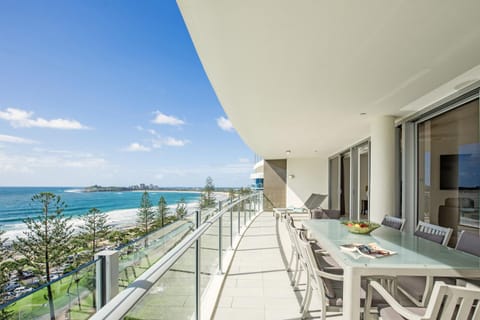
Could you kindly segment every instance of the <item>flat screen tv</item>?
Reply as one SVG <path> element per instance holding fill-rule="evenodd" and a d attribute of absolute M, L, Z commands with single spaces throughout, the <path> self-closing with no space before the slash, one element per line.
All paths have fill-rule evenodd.
<path fill-rule="evenodd" d="M 480 190 L 480 156 L 476 154 L 452 154 L 450 155 L 440 155 L 440 189 L 445 190 Z"/>

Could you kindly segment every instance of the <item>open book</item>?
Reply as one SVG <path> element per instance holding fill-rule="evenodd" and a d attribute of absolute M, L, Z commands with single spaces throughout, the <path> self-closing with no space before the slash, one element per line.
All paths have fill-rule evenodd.
<path fill-rule="evenodd" d="M 341 250 L 351 254 L 354 258 L 358 258 L 359 256 L 354 254 L 358 254 L 370 258 L 378 258 L 392 255 L 397 253 L 396 252 L 381 248 L 378 244 L 374 243 L 366 244 L 357 244 L 353 243 L 349 244 L 340 245 Z"/>

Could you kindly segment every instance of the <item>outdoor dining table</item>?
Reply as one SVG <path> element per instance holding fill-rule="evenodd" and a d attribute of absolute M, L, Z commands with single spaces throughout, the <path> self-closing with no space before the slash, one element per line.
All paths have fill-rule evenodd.
<path fill-rule="evenodd" d="M 346 227 L 339 220 L 313 219 L 302 222 L 304 226 L 309 232 L 310 238 L 316 239 L 320 246 L 332 256 L 344 270 L 343 293 L 343 319 L 360 319 L 360 282 L 362 277 L 380 275 L 398 276 L 403 275 L 428 276 L 446 276 L 468 278 L 480 278 L 480 258 L 415 236 L 411 233 L 399 231 L 388 227 L 382 226 L 368 234 L 354 234 L 349 232 Z M 375 243 L 385 249 L 395 252 L 395 254 L 379 258 L 372 258 L 344 252 L 340 249 L 340 245 L 353 243 L 364 244 Z"/>

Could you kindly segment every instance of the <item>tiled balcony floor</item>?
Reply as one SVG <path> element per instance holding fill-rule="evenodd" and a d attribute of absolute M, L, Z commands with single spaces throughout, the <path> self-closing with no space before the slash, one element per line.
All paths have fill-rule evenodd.
<path fill-rule="evenodd" d="M 299 290 L 295 291 L 290 284 L 291 274 L 286 271 L 290 252 L 289 240 L 283 223 L 273 217 L 271 212 L 264 212 L 252 223 L 241 241 L 224 284 L 214 318 L 220 320 L 249 319 L 247 320 L 266 319 L 286 320 L 291 319 L 300 319 L 299 307 L 304 293 L 305 281 L 303 276 Z M 320 319 L 318 299 L 314 293 L 311 308 L 311 319 Z M 342 319 L 338 314 L 332 314 L 328 319 Z"/>

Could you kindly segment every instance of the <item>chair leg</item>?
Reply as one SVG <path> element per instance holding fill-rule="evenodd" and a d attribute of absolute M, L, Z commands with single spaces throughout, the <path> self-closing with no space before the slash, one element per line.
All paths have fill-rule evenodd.
<path fill-rule="evenodd" d="M 309 307 L 310 307 L 313 290 L 311 288 L 307 296 L 306 294 L 305 301 L 306 299 L 305 304 L 303 308 L 302 315 L 302 319 L 305 319 L 309 311 Z M 325 319 L 324 317 L 321 319 Z"/>
<path fill-rule="evenodd" d="M 300 280 L 302 273 L 304 269 L 302 265 L 300 265 L 298 270 L 297 275 L 294 286 L 295 288 L 299 288 L 298 287 L 300 283 Z"/>
<path fill-rule="evenodd" d="M 364 307 L 364 319 L 367 320 L 371 319 L 371 312 L 372 296 L 373 294 L 371 286 L 369 285 L 369 281 L 367 281 L 367 292 L 366 299 Z"/>
<path fill-rule="evenodd" d="M 295 255 L 296 261 L 293 277 L 292 275 L 291 285 L 293 286 L 296 286 L 296 280 L 299 269 L 299 259 L 298 255 Z"/>
<path fill-rule="evenodd" d="M 304 297 L 303 298 L 301 303 L 300 312 L 302 313 L 305 307 L 306 302 L 308 297 L 312 292 L 311 282 L 310 277 L 307 277 L 307 284 Z"/>
<path fill-rule="evenodd" d="M 293 262 L 295 252 L 294 251 L 292 247 L 291 254 L 288 265 L 287 270 L 287 272 L 291 272 L 292 271 L 291 267 Z"/>

